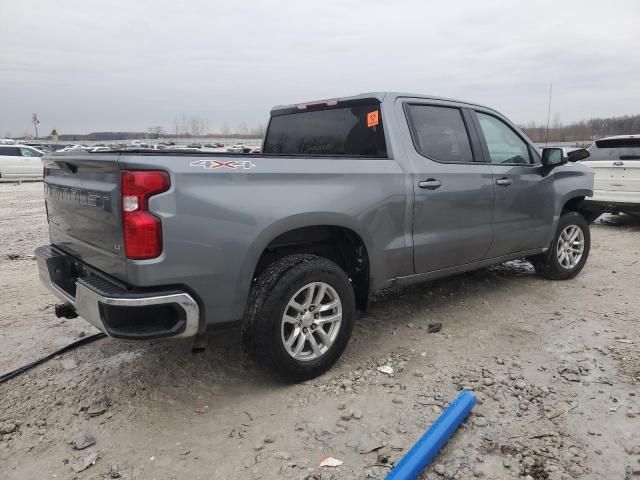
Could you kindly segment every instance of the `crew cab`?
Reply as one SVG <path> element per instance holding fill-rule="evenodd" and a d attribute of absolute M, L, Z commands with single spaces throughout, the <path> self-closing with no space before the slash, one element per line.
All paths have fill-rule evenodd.
<path fill-rule="evenodd" d="M 293 379 L 311 378 L 325 371 L 341 356 L 351 335 L 357 309 L 366 310 L 371 293 L 384 288 L 422 282 L 515 259 L 528 258 L 542 276 L 557 280 L 574 278 L 584 267 L 590 248 L 589 221 L 594 218 L 583 200 L 593 194 L 593 171 L 579 163 L 568 163 L 562 149 L 550 148 L 541 152 L 513 123 L 493 109 L 473 103 L 423 95 L 392 93 L 369 94 L 274 107 L 260 154 L 196 152 L 173 150 L 51 153 L 45 157 L 44 195 L 47 207 L 50 243 L 36 250 L 41 278 L 64 302 L 56 308 L 59 316 L 80 315 L 113 338 L 126 340 L 189 337 L 200 347 L 209 331 L 240 324 L 246 349 Z"/>

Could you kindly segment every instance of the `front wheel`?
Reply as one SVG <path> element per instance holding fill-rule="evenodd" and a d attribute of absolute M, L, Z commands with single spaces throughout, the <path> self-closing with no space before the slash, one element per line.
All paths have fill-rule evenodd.
<path fill-rule="evenodd" d="M 258 278 L 253 287 L 243 321 L 243 340 L 250 353 L 259 360 L 264 360 L 273 365 L 290 380 L 300 381 L 318 376 L 332 366 L 342 354 L 350 338 L 355 316 L 355 296 L 350 282 L 344 271 L 328 259 L 306 254 L 284 257 L 268 267 Z"/>
<path fill-rule="evenodd" d="M 586 219 L 579 213 L 570 211 L 562 214 L 558 222 L 556 233 L 548 252 L 530 258 L 536 272 L 548 279 L 557 280 L 564 280 L 574 278 L 584 267 L 590 251 L 590 231 Z"/>

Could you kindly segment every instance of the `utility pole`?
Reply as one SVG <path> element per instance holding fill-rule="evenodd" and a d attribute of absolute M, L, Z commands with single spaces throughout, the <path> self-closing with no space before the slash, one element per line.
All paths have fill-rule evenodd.
<path fill-rule="evenodd" d="M 32 116 L 32 122 L 34 126 L 35 130 L 35 137 L 37 140 L 38 136 L 38 129 L 37 125 L 40 123 L 37 116 L 37 113 L 33 113 Z"/>

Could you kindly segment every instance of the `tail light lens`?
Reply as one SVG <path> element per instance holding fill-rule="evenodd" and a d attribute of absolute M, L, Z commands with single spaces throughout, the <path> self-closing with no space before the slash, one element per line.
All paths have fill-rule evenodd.
<path fill-rule="evenodd" d="M 121 178 L 121 192 L 124 242 L 125 254 L 127 258 L 137 260 L 156 258 L 162 253 L 162 225 L 160 220 L 148 211 L 148 198 L 170 189 L 170 177 L 165 171 L 123 171 Z"/>

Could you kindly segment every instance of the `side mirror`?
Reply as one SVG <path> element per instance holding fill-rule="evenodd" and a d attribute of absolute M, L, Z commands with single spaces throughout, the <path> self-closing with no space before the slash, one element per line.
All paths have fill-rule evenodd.
<path fill-rule="evenodd" d="M 542 153 L 542 165 L 548 167 L 553 168 L 567 163 L 567 157 L 564 156 L 563 148 L 551 147 L 549 148 L 543 148 Z"/>
<path fill-rule="evenodd" d="M 580 148 L 572 151 L 567 154 L 567 158 L 569 162 L 576 162 L 584 159 L 589 157 L 590 153 L 586 149 Z"/>

